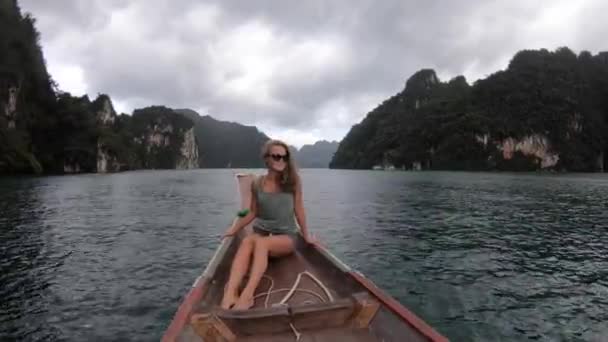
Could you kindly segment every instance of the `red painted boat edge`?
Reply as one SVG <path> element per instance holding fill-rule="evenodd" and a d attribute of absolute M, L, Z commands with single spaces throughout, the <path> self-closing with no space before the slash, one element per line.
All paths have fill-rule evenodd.
<path fill-rule="evenodd" d="M 164 342 L 171 342 L 176 341 L 186 324 L 192 312 L 195 303 L 197 303 L 202 297 L 207 288 L 208 280 L 201 278 L 185 297 L 175 314 L 161 341 Z"/>
<path fill-rule="evenodd" d="M 397 315 L 398 315 L 432 342 L 448 342 L 449 340 L 440 334 L 413 313 L 383 291 L 374 284 L 373 282 L 356 272 L 348 272 L 348 274 L 365 287 L 375 296 Z"/>

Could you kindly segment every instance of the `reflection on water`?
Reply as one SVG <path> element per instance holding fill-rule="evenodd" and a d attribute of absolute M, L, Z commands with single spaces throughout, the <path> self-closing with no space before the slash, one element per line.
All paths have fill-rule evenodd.
<path fill-rule="evenodd" d="M 433 172 L 409 173 L 303 170 L 305 199 L 311 230 L 317 232 L 340 258 L 364 273 L 453 341 L 599 340 L 608 334 L 608 178 L 604 175 L 568 175 L 552 176 Z M 0 180 L 0 306 L 0 340 L 158 340 L 186 291 L 210 257 L 232 216 L 236 203 L 235 184 L 230 170 L 198 170 L 194 171 L 153 171 L 116 174 Z"/>
<path fill-rule="evenodd" d="M 39 198 L 40 183 L 34 179 L 24 179 L 17 182 L 2 180 L 0 184 L 2 196 L 0 203 L 0 264 L 0 314 L 0 339 L 4 340 L 16 336 L 38 340 L 56 340 L 56 329 L 43 319 L 49 304 L 46 300 L 53 294 L 49 291 L 50 281 L 53 271 L 58 268 L 64 258 L 46 246 L 47 236 L 40 218 L 48 212 L 47 208 Z"/>

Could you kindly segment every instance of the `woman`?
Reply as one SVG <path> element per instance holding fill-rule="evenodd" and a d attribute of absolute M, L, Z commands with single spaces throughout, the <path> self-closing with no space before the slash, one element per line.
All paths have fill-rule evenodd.
<path fill-rule="evenodd" d="M 294 160 L 290 156 L 288 147 L 284 142 L 276 140 L 269 140 L 263 148 L 263 156 L 267 169 L 266 175 L 256 178 L 252 183 L 251 207 L 249 213 L 244 217 L 236 221 L 229 229 L 224 236 L 233 236 L 250 223 L 255 220 L 253 225 L 254 233 L 243 239 L 234 258 L 229 279 L 225 287 L 221 307 L 227 309 L 246 310 L 254 305 L 254 293 L 267 267 L 269 257 L 280 257 L 288 255 L 294 251 L 297 238 L 298 225 L 305 242 L 314 243 L 313 239 L 308 235 L 303 204 L 301 182 L 295 166 Z M 239 297 L 238 287 L 248 270 L 249 263 L 253 259 L 248 282 Z"/>

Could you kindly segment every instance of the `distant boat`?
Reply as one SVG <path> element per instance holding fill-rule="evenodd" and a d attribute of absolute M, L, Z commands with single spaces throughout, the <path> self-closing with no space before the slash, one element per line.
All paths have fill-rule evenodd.
<path fill-rule="evenodd" d="M 243 237 L 250 233 L 252 227 L 246 227 L 235 237 L 224 238 L 204 271 L 197 279 L 180 306 L 162 338 L 163 342 L 184 341 L 337 341 L 413 341 L 444 342 L 448 340 L 357 271 L 353 270 L 321 245 L 307 245 L 298 237 L 296 252 L 290 256 L 271 261 L 254 298 L 254 306 L 248 310 L 222 310 L 219 306 L 233 257 Z M 241 210 L 249 207 L 252 175 L 237 174 Z"/>
<path fill-rule="evenodd" d="M 395 166 L 393 165 L 386 165 L 382 166 L 380 165 L 376 165 L 372 167 L 373 170 L 377 170 L 392 171 L 396 170 Z"/>

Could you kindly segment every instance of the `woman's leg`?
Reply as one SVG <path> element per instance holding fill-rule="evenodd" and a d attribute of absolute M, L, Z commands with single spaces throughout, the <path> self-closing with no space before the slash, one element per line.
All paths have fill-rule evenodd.
<path fill-rule="evenodd" d="M 239 247 L 233 261 L 229 278 L 224 289 L 224 294 L 221 305 L 221 308 L 228 309 L 237 302 L 238 296 L 238 287 L 247 272 L 250 262 L 252 253 L 253 253 L 256 242 L 261 236 L 254 234 L 244 238 Z"/>
<path fill-rule="evenodd" d="M 233 309 L 238 309 L 242 310 L 250 308 L 254 304 L 253 295 L 268 265 L 268 256 L 278 257 L 290 254 L 294 251 L 294 243 L 292 238 L 286 235 L 274 235 L 276 236 L 260 237 L 256 240 L 253 256 L 253 263 L 250 274 L 248 283 L 242 293 L 235 305 Z"/>

